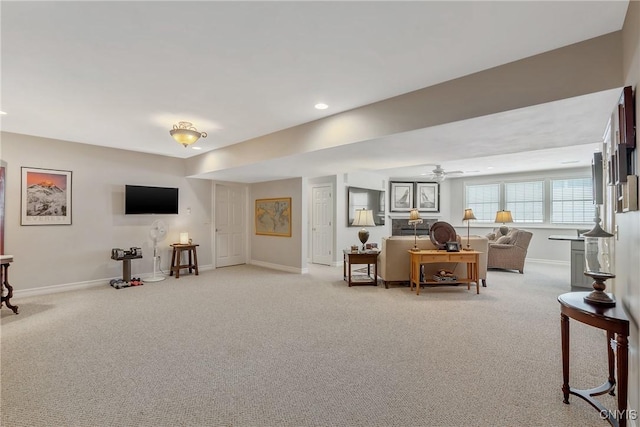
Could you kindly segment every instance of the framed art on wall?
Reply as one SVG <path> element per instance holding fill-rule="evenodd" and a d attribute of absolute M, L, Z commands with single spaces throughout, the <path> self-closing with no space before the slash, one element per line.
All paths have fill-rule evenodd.
<path fill-rule="evenodd" d="M 439 183 L 416 183 L 416 205 L 419 211 L 432 212 L 439 212 Z"/>
<path fill-rule="evenodd" d="M 21 172 L 21 225 L 70 225 L 72 221 L 72 171 L 22 167 Z"/>
<path fill-rule="evenodd" d="M 395 212 L 410 211 L 413 206 L 413 196 L 414 184 L 411 182 L 391 182 L 390 201 L 390 211 Z"/>
<path fill-rule="evenodd" d="M 255 231 L 256 235 L 261 235 L 287 237 L 291 237 L 291 197 L 283 198 L 255 199 Z"/>

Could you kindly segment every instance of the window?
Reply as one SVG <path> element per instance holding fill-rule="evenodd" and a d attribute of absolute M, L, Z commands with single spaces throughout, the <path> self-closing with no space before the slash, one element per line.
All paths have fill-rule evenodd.
<path fill-rule="evenodd" d="M 511 211 L 514 222 L 535 223 L 544 223 L 544 181 L 532 181 L 529 182 L 505 183 L 505 203 L 506 209 Z"/>
<path fill-rule="evenodd" d="M 499 210 L 500 196 L 500 184 L 487 184 L 483 185 L 466 185 L 466 195 L 467 207 L 473 209 L 474 214 L 478 222 L 493 222 L 495 218 L 495 214 Z"/>
<path fill-rule="evenodd" d="M 593 195 L 592 190 L 592 182 L 591 178 L 576 178 L 574 179 L 559 179 L 551 181 L 551 222 L 558 224 L 569 224 L 592 223 L 595 211 L 592 199 Z"/>

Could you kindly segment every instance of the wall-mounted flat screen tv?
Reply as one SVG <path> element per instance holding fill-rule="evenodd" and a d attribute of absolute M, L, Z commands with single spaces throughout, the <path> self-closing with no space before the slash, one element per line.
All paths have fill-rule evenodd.
<path fill-rule="evenodd" d="M 158 187 L 134 185 L 125 185 L 125 214 L 178 214 L 178 188 Z"/>
<path fill-rule="evenodd" d="M 355 210 L 362 209 L 372 210 L 374 221 L 376 225 L 385 225 L 385 190 L 377 190 L 354 187 L 349 187 L 347 192 L 348 194 L 348 225 L 351 226 L 355 217 Z"/>

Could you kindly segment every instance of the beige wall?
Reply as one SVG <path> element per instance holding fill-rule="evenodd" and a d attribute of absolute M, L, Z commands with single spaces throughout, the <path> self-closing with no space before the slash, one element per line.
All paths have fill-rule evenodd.
<path fill-rule="evenodd" d="M 640 320 L 640 264 L 638 260 L 640 252 L 640 211 L 616 214 L 615 221 L 618 228 L 615 259 L 615 294 L 629 312 L 632 318 L 630 342 L 630 371 L 629 398 L 632 409 L 640 410 L 640 335 L 638 327 Z M 623 53 L 623 69 L 625 86 L 632 86 L 635 94 L 636 134 L 636 148 L 634 152 L 636 171 L 639 175 L 640 157 L 639 137 L 640 111 L 638 88 L 640 81 L 640 2 L 634 0 L 630 2 L 622 33 Z"/>
<path fill-rule="evenodd" d="M 122 276 L 122 263 L 110 259 L 110 250 L 115 247 L 123 248 L 138 247 L 143 248 L 143 259 L 133 260 L 131 266 L 133 277 L 151 274 L 153 251 L 148 229 L 156 218 L 165 221 L 169 230 L 166 240 L 160 244 L 163 270 L 168 271 L 170 260 L 169 244 L 178 241 L 179 232 L 187 231 L 199 245 L 198 251 L 200 267 L 211 266 L 211 185 L 209 181 L 184 178 L 184 162 L 180 159 L 3 132 L 1 157 L 7 164 L 6 213 L 5 220 L 5 253 L 14 255 L 15 260 L 11 267 L 11 283 L 16 291 L 30 290 L 52 286 L 100 282 Z M 72 171 L 72 225 L 42 226 L 20 226 L 21 170 L 22 166 Z M 179 187 L 179 215 L 124 215 L 124 184 Z"/>
<path fill-rule="evenodd" d="M 249 204 L 251 213 L 251 223 L 249 227 L 250 233 L 250 245 L 251 263 L 257 265 L 301 273 L 307 271 L 307 224 L 306 219 L 308 215 L 307 191 L 306 190 L 307 180 L 302 178 L 289 179 L 252 184 L 250 188 Z M 255 234 L 255 225 L 253 221 L 253 213 L 256 199 L 273 198 L 281 197 L 292 197 L 291 221 L 292 233 L 291 237 L 268 236 Z"/>

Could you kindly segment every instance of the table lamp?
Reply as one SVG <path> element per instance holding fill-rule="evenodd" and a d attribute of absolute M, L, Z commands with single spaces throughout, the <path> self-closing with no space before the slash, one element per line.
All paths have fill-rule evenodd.
<path fill-rule="evenodd" d="M 409 225 L 413 225 L 414 229 L 414 246 L 413 251 L 419 251 L 419 248 L 417 246 L 417 224 L 419 224 L 423 223 L 423 221 L 420 216 L 418 209 L 414 209 L 416 208 L 410 210 L 409 215 L 409 219 L 408 221 Z"/>
<path fill-rule="evenodd" d="M 470 220 L 475 220 L 476 218 L 471 208 L 467 208 L 464 212 L 463 221 L 467 221 L 467 227 L 468 231 L 467 236 L 467 243 L 466 248 L 462 249 L 467 251 L 471 250 L 469 240 L 470 242 Z"/>
<path fill-rule="evenodd" d="M 358 226 L 364 227 L 357 233 L 360 240 L 363 245 L 362 249 L 365 250 L 365 245 L 369 237 L 369 231 L 364 228 L 365 227 L 371 227 L 376 225 L 373 218 L 373 214 L 372 210 L 368 210 L 363 208 L 355 211 L 355 218 L 352 224 L 354 226 Z"/>
<path fill-rule="evenodd" d="M 508 233 L 509 229 L 505 224 L 508 223 L 512 223 L 513 219 L 510 211 L 506 210 L 499 210 L 501 211 L 497 211 L 495 221 L 497 223 L 501 223 L 503 224 L 500 228 L 500 231 L 502 235 L 506 235 Z"/>

